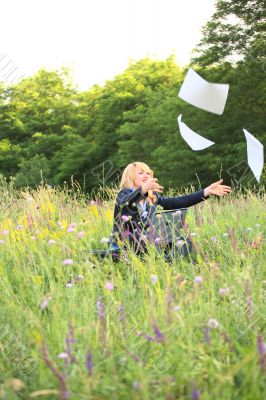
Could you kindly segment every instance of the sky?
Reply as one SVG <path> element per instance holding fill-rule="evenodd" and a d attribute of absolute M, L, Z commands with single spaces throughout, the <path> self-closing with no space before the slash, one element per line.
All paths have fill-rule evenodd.
<path fill-rule="evenodd" d="M 191 56 L 191 52 L 201 37 L 201 28 L 211 17 L 215 9 L 215 0 L 12 0 L 6 1 L 0 0 L 0 79 L 12 83 L 25 76 L 31 76 L 44 66 L 47 70 L 58 69 L 63 66 L 71 68 L 73 80 L 80 90 L 87 90 L 95 84 L 102 84 L 116 75 L 122 73 L 127 67 L 130 60 L 140 60 L 148 55 L 153 58 L 165 59 L 171 54 L 175 54 L 177 63 L 182 67 L 188 63 Z"/>

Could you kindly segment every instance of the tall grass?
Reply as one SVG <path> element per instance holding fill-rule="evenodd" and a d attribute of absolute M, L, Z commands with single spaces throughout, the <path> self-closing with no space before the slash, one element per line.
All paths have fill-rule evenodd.
<path fill-rule="evenodd" d="M 265 241 L 266 198 L 263 189 L 258 193 L 235 193 L 224 199 L 211 199 L 190 209 L 187 218 L 187 231 L 194 243 L 196 251 L 190 257 L 177 259 L 170 264 L 151 246 L 149 255 L 142 259 L 130 253 L 124 261 L 114 263 L 108 258 L 101 262 L 87 250 L 109 246 L 101 239 L 108 237 L 112 229 L 113 218 L 114 192 L 109 190 L 109 200 L 92 202 L 77 189 L 71 192 L 42 186 L 35 190 L 16 191 L 3 181 L 1 185 L 0 254 L 0 398 L 9 400 L 38 398 L 53 399 L 142 399 L 261 399 L 266 397 L 266 310 L 265 302 L 266 280 Z"/>

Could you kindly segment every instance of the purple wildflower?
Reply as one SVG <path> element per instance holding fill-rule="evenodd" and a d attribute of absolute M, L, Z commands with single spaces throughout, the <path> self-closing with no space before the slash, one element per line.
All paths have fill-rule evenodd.
<path fill-rule="evenodd" d="M 108 282 L 105 284 L 105 288 L 109 291 L 112 291 L 114 288 L 113 284 L 111 283 L 113 282 Z"/>
<path fill-rule="evenodd" d="M 99 299 L 96 303 L 98 315 L 99 320 L 104 320 L 104 305 Z"/>
<path fill-rule="evenodd" d="M 193 389 L 193 390 L 191 394 L 191 399 L 194 400 L 200 400 L 200 390 L 198 389 Z"/>
<path fill-rule="evenodd" d="M 62 264 L 63 262 L 63 265 L 69 265 L 73 264 L 73 260 L 71 259 L 67 259 L 63 260 Z"/>
<path fill-rule="evenodd" d="M 201 285 L 203 282 L 203 278 L 200 276 L 196 276 L 194 279 L 194 283 L 198 285 Z"/>
<path fill-rule="evenodd" d="M 88 375 L 91 376 L 93 372 L 93 360 L 92 353 L 93 352 L 89 351 L 86 356 L 86 367 L 88 371 Z"/>
<path fill-rule="evenodd" d="M 153 323 L 153 328 L 155 335 L 155 337 L 156 341 L 162 343 L 164 340 L 164 336 L 161 331 L 160 331 L 158 326 L 156 322 Z"/>
<path fill-rule="evenodd" d="M 258 337 L 257 335 L 257 347 L 259 355 L 259 362 L 261 369 L 261 370 L 265 370 L 266 364 L 266 355 L 265 344 L 263 342 L 263 338 L 260 334 Z"/>

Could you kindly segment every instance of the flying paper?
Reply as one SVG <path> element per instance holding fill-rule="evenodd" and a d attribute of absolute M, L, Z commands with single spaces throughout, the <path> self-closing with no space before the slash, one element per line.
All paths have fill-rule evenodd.
<path fill-rule="evenodd" d="M 186 124 L 181 121 L 182 115 L 183 114 L 179 115 L 177 119 L 179 125 L 180 133 L 182 137 L 192 149 L 193 150 L 201 150 L 206 148 L 214 144 L 216 144 L 215 143 L 203 137 L 190 129 Z"/>
<path fill-rule="evenodd" d="M 197 74 L 194 70 L 190 68 L 184 80 L 178 95 L 179 97 L 194 106 L 212 113 L 220 115 L 223 113 L 229 89 L 229 84 L 210 83 L 206 81 Z"/>
<path fill-rule="evenodd" d="M 254 175 L 258 182 L 259 182 L 261 174 L 264 164 L 264 160 L 263 145 L 251 134 L 247 131 L 248 130 L 243 129 L 246 138 L 247 144 L 247 153 L 248 163 Z"/>

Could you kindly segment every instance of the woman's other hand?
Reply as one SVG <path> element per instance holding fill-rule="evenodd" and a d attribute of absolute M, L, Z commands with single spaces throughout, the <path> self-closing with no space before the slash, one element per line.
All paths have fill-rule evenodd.
<path fill-rule="evenodd" d="M 222 196 L 226 195 L 231 192 L 231 188 L 230 186 L 222 185 L 223 179 L 220 180 L 211 184 L 211 185 L 204 189 L 204 197 L 206 197 L 212 195 Z"/>
<path fill-rule="evenodd" d="M 142 185 L 142 194 L 146 194 L 148 191 L 149 190 L 156 191 L 154 192 L 162 193 L 163 189 L 163 187 L 156 181 L 159 181 L 155 178 L 148 178 Z"/>

